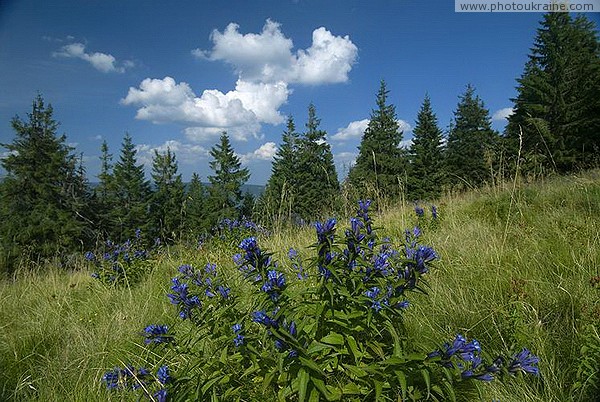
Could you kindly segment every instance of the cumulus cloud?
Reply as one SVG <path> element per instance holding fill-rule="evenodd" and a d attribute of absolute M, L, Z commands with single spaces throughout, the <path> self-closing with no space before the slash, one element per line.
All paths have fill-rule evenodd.
<path fill-rule="evenodd" d="M 223 61 L 233 66 L 235 72 L 244 80 L 256 82 L 272 82 L 283 81 L 289 83 L 295 83 L 316 85 L 321 84 L 346 82 L 350 71 L 355 63 L 357 58 L 358 49 L 348 36 L 335 36 L 323 26 L 314 30 L 312 36 L 312 45 L 306 49 L 302 49 L 292 52 L 293 42 L 282 33 L 280 24 L 271 20 L 267 20 L 260 34 L 251 33 L 243 34 L 239 32 L 239 25 L 231 23 L 221 32 L 214 30 L 210 38 L 213 43 L 213 48 L 209 50 L 196 49 L 191 52 L 199 58 L 215 61 Z"/>
<path fill-rule="evenodd" d="M 63 46 L 59 51 L 53 53 L 53 57 L 58 57 L 75 58 L 83 60 L 91 64 L 95 68 L 100 71 L 106 73 L 114 72 L 119 73 L 123 73 L 126 69 L 134 66 L 133 61 L 126 61 L 123 63 L 118 63 L 116 59 L 113 55 L 99 52 L 87 53 L 85 50 L 85 45 L 77 42 Z"/>
<path fill-rule="evenodd" d="M 139 144 L 136 147 L 138 162 L 144 164 L 147 168 L 151 168 L 152 164 L 152 160 L 156 151 L 160 153 L 165 153 L 169 148 L 173 154 L 174 153 L 179 164 L 188 165 L 193 165 L 197 163 L 199 159 L 208 159 L 210 152 L 208 149 L 196 144 L 183 143 L 176 140 L 168 140 L 159 145 Z"/>
<path fill-rule="evenodd" d="M 355 163 L 358 153 L 354 152 L 340 152 L 334 154 L 334 161 L 338 174 L 344 177 L 348 174 L 349 170 Z"/>
<path fill-rule="evenodd" d="M 361 138 L 363 134 L 369 123 L 369 119 L 362 119 L 364 120 L 354 121 L 349 123 L 346 127 L 338 129 L 335 135 L 333 135 L 331 139 L 335 141 L 345 141 L 351 139 Z"/>
<path fill-rule="evenodd" d="M 247 164 L 254 160 L 259 160 L 270 161 L 275 155 L 277 151 L 277 145 L 273 142 L 268 142 L 263 144 L 257 149 L 242 155 L 238 155 L 242 163 Z"/>
<path fill-rule="evenodd" d="M 160 79 L 144 79 L 138 88 L 131 87 L 126 97 L 121 100 L 122 104 L 140 106 L 135 117 L 141 120 L 147 120 L 157 123 L 175 122 L 187 125 L 186 134 L 189 139 L 199 140 L 213 137 L 225 130 L 231 131 L 232 137 L 244 141 L 250 135 L 258 136 L 261 123 L 279 124 L 285 119 L 277 109 L 287 101 L 289 91 L 285 82 L 269 83 L 252 83 L 238 80 L 235 89 L 226 93 L 215 90 L 206 90 L 198 97 L 186 82 L 177 83 L 171 76 Z"/>
<path fill-rule="evenodd" d="M 369 122 L 369 119 L 360 120 L 351 122 L 345 127 L 338 129 L 335 135 L 333 135 L 331 139 L 335 141 L 341 142 L 354 139 L 361 139 L 363 134 L 367 127 Z M 412 129 L 409 123 L 403 120 L 396 120 L 399 126 L 399 130 L 404 132 L 408 132 Z"/>
<path fill-rule="evenodd" d="M 17 156 L 19 155 L 18 151 L 14 150 L 10 151 L 5 151 L 0 153 L 0 160 L 5 159 L 12 155 Z"/>
<path fill-rule="evenodd" d="M 514 112 L 513 108 L 508 107 L 510 108 L 504 108 L 500 109 L 493 113 L 492 120 L 496 121 L 507 120 L 509 116 L 513 114 Z"/>
<path fill-rule="evenodd" d="M 228 92 L 208 88 L 197 95 L 186 82 L 179 82 L 168 76 L 161 79 L 148 78 L 142 81 L 138 88 L 131 87 L 120 103 L 138 107 L 136 118 L 157 123 L 178 123 L 183 125 L 186 137 L 191 141 L 208 141 L 226 130 L 235 140 L 246 140 L 250 137 L 260 138 L 261 124 L 279 125 L 285 120 L 279 109 L 287 102 L 292 91 L 289 86 L 295 84 L 313 85 L 346 82 L 357 57 L 357 49 L 348 36 L 336 36 L 323 27 L 314 30 L 310 48 L 293 51 L 293 42 L 282 33 L 280 24 L 268 19 L 260 33 L 241 33 L 239 25 L 231 23 L 222 31 L 214 30 L 210 37 L 213 47 L 209 50 L 196 49 L 191 52 L 200 59 L 211 61 L 220 61 L 232 66 L 237 76 L 235 88 Z"/>

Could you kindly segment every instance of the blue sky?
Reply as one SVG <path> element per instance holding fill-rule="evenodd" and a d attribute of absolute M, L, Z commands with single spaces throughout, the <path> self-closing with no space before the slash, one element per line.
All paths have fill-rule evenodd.
<path fill-rule="evenodd" d="M 467 83 L 472 83 L 494 117 L 493 126 L 502 131 L 517 78 L 521 73 L 542 14 L 532 13 L 454 13 L 454 1 L 379 0 L 367 1 L 268 0 L 260 1 L 137 1 L 1 0 L 0 11 L 0 143 L 12 142 L 14 135 L 9 122 L 15 114 L 25 118 L 38 91 L 51 103 L 69 143 L 82 152 L 91 182 L 97 179 L 101 141 L 106 140 L 116 159 L 124 133 L 129 131 L 138 147 L 138 159 L 149 167 L 153 150 L 174 150 L 185 181 L 196 171 L 205 180 L 210 173 L 208 152 L 223 130 L 229 133 L 236 152 L 252 173 L 249 184 L 264 184 L 269 177 L 272 157 L 279 144 L 287 115 L 292 115 L 300 131 L 304 128 L 308 103 L 313 102 L 330 141 L 340 176 L 353 161 L 381 79 L 385 79 L 408 142 L 425 92 L 429 94 L 441 128 L 448 128 L 459 97 Z"/>

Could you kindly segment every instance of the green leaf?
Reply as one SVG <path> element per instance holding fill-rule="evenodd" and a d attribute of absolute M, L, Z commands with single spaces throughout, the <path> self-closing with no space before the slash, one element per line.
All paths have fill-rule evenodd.
<path fill-rule="evenodd" d="M 445 381 L 442 383 L 447 392 L 447 394 L 449 397 L 451 401 L 456 402 L 456 395 L 454 389 L 454 388 L 450 382 Z"/>
<path fill-rule="evenodd" d="M 394 372 L 400 384 L 402 396 L 403 399 L 406 399 L 407 395 L 407 382 L 406 377 L 403 371 L 398 370 L 394 371 Z"/>
<path fill-rule="evenodd" d="M 304 402 L 306 396 L 308 384 L 310 377 L 309 373 L 303 368 L 300 368 L 297 378 L 298 378 L 298 401 L 300 402 Z"/>
<path fill-rule="evenodd" d="M 211 389 L 211 388 L 215 383 L 221 379 L 220 374 L 221 374 L 220 371 L 216 373 L 217 375 L 211 379 L 209 380 L 202 386 L 201 391 L 203 395 L 207 393 L 207 391 Z"/>
<path fill-rule="evenodd" d="M 309 402 L 319 402 L 320 398 L 320 396 L 319 392 L 316 388 L 312 387 L 311 392 L 309 398 Z"/>
<path fill-rule="evenodd" d="M 350 373 L 358 378 L 360 378 L 364 377 L 368 375 L 368 372 L 361 368 L 353 365 L 343 364 L 342 365 L 343 367 L 350 372 Z"/>
<path fill-rule="evenodd" d="M 427 389 L 427 398 L 431 397 L 430 396 L 430 375 L 429 371 L 425 369 L 421 369 L 421 373 L 426 385 Z"/>
<path fill-rule="evenodd" d="M 307 351 L 310 355 L 320 352 L 324 350 L 328 350 L 332 349 L 332 346 L 323 344 L 319 342 L 313 341 L 309 347 Z"/>
<path fill-rule="evenodd" d="M 346 337 L 346 341 L 355 361 L 355 363 L 358 363 L 359 359 L 362 357 L 362 353 L 359 351 L 357 343 L 353 336 L 349 335 L 347 336 Z"/>
<path fill-rule="evenodd" d="M 322 375 L 322 369 L 313 361 L 300 356 L 299 359 L 303 366 L 310 369 L 315 372 L 318 376 Z"/>
<path fill-rule="evenodd" d="M 358 395 L 362 393 L 361 388 L 357 385 L 353 382 L 346 384 L 342 389 L 342 394 L 351 395 Z"/>
<path fill-rule="evenodd" d="M 375 380 L 372 382 L 374 383 L 375 391 L 375 400 L 377 401 L 381 400 L 382 392 L 383 388 L 383 384 L 381 381 Z"/>
<path fill-rule="evenodd" d="M 331 333 L 327 335 L 320 340 L 320 342 L 333 345 L 344 345 L 344 337 L 340 334 L 332 332 Z"/>
<path fill-rule="evenodd" d="M 222 350 L 219 361 L 224 364 L 228 363 L 227 362 L 228 354 L 228 348 L 227 346 Z"/>

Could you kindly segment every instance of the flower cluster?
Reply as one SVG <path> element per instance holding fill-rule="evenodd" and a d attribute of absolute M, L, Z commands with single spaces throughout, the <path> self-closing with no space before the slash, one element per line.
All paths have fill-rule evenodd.
<path fill-rule="evenodd" d="M 224 299 L 228 299 L 231 291 L 230 288 L 225 286 L 218 281 L 217 276 L 216 264 L 207 263 L 203 270 L 196 270 L 190 265 L 186 264 L 180 266 L 178 270 L 182 274 L 181 279 L 185 279 L 190 281 L 196 286 L 200 288 L 202 294 L 209 298 L 217 297 L 215 296 L 218 295 Z"/>
<path fill-rule="evenodd" d="M 144 342 L 146 345 L 153 344 L 169 343 L 173 341 L 173 336 L 168 333 L 169 329 L 168 325 L 158 325 L 152 324 L 144 328 L 144 334 L 145 338 Z"/>
<path fill-rule="evenodd" d="M 274 342 L 275 348 L 280 352 L 288 352 L 286 357 L 293 358 L 298 357 L 298 351 L 290 347 L 287 342 L 281 339 L 277 338 Z M 296 337 L 297 333 L 296 325 L 293 321 L 288 325 L 284 323 L 283 327 L 289 335 L 292 338 Z"/>
<path fill-rule="evenodd" d="M 232 330 L 233 330 L 235 336 L 233 340 L 235 346 L 238 347 L 244 344 L 244 338 L 242 325 L 238 323 L 237 323 L 232 326 Z"/>
<path fill-rule="evenodd" d="M 103 375 L 102 379 L 108 390 L 124 390 L 128 389 L 133 390 L 137 390 L 142 389 L 145 394 L 149 397 L 149 389 L 151 388 L 152 380 L 156 379 L 161 388 L 153 394 L 154 399 L 160 401 L 166 401 L 167 391 L 163 386 L 172 381 L 168 366 L 161 366 L 157 371 L 156 376 L 152 376 L 148 369 L 141 367 L 138 369 L 129 365 L 122 368 L 116 367 L 108 371 Z"/>
<path fill-rule="evenodd" d="M 233 260 L 240 270 L 245 273 L 248 278 L 254 276 L 254 282 L 262 281 L 263 277 L 265 277 L 269 269 L 276 266 L 273 262 L 270 254 L 264 253 L 260 248 L 255 237 L 249 237 L 242 240 L 238 247 L 245 252 L 234 255 Z"/>
<path fill-rule="evenodd" d="M 216 229 L 220 232 L 225 231 L 234 231 L 239 229 L 259 233 L 266 233 L 265 229 L 259 225 L 245 218 L 240 219 L 242 220 L 225 218 L 220 220 L 215 229 Z"/>
<path fill-rule="evenodd" d="M 395 296 L 394 289 L 391 285 L 387 287 L 386 292 L 382 292 L 381 288 L 374 286 L 367 290 L 364 294 L 370 301 L 370 306 L 375 312 L 379 312 L 384 306 L 390 306 L 390 300 Z M 409 304 L 407 300 L 396 301 L 393 307 L 397 309 L 404 309 L 408 308 Z"/>
<path fill-rule="evenodd" d="M 96 270 L 92 273 L 92 277 L 98 279 L 107 284 L 132 283 L 136 281 L 145 272 L 149 265 L 147 261 L 151 256 L 151 252 L 143 246 L 142 242 L 140 229 L 136 229 L 136 237 L 132 240 L 128 240 L 121 244 L 114 243 L 110 240 L 105 242 L 103 250 L 99 251 L 98 255 L 92 251 L 88 251 L 84 254 L 84 258 L 95 266 Z"/>
<path fill-rule="evenodd" d="M 335 218 L 332 218 L 323 223 L 317 221 L 315 224 L 318 242 L 318 269 L 321 276 L 326 280 L 330 279 L 332 272 L 326 267 L 334 260 L 335 254 L 331 250 L 334 241 L 336 228 L 335 226 L 337 222 Z"/>
<path fill-rule="evenodd" d="M 180 311 L 179 315 L 182 319 L 186 319 L 190 317 L 194 308 L 199 308 L 201 304 L 198 296 L 189 294 L 189 287 L 187 283 L 181 283 L 179 278 L 175 276 L 172 280 L 173 285 L 171 287 L 174 293 L 167 295 L 170 300 L 172 304 L 179 306 Z"/>
<path fill-rule="evenodd" d="M 296 273 L 297 278 L 300 280 L 304 280 L 308 278 L 308 274 L 303 267 L 302 262 L 298 253 L 294 248 L 290 248 L 288 252 L 288 257 L 292 263 L 292 268 Z"/>
<path fill-rule="evenodd" d="M 276 328 L 280 327 L 278 322 L 274 317 L 274 313 L 273 316 L 269 316 L 264 310 L 259 310 L 261 311 L 256 311 L 252 313 L 252 321 L 256 322 L 260 324 L 261 324 L 267 328 Z"/>
<path fill-rule="evenodd" d="M 445 367 L 453 369 L 460 369 L 462 379 L 471 378 L 482 381 L 493 381 L 495 375 L 500 372 L 504 364 L 505 359 L 502 357 L 497 357 L 491 364 L 485 362 L 481 356 L 481 348 L 479 342 L 474 339 L 469 342 L 462 335 L 457 334 L 452 344 L 447 343 L 443 345 L 442 349 L 437 350 L 428 354 L 428 359 L 436 359 L 437 363 Z M 515 355 L 510 359 L 510 363 L 506 368 L 509 373 L 513 374 L 520 371 L 531 374 L 539 375 L 539 370 L 537 366 L 539 358 L 531 354 L 529 350 L 523 349 L 521 352 Z"/>
<path fill-rule="evenodd" d="M 267 271 L 266 281 L 263 284 L 261 288 L 262 291 L 268 294 L 273 301 L 277 301 L 283 290 L 285 290 L 286 282 L 284 274 L 277 271 L 275 269 Z"/>

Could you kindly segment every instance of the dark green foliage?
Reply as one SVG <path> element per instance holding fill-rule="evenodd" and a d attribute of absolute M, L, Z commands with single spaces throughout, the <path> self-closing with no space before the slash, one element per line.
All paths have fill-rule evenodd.
<path fill-rule="evenodd" d="M 426 95 L 421 108 L 418 114 L 415 128 L 413 131 L 413 139 L 410 151 L 410 165 L 408 181 L 408 195 L 410 199 L 419 200 L 433 199 L 440 196 L 443 182 L 443 168 L 442 133 L 437 124 L 437 118 L 432 109 L 430 99 L 428 95 Z"/>
<path fill-rule="evenodd" d="M 201 182 L 200 177 L 197 173 L 193 173 L 192 178 L 188 186 L 185 196 L 183 211 L 185 215 L 184 224 L 184 230 L 187 235 L 195 238 L 211 229 L 207 225 L 207 210 L 206 212 L 207 196 L 205 186 Z"/>
<path fill-rule="evenodd" d="M 151 234 L 165 240 L 175 240 L 179 238 L 183 222 L 183 215 L 182 211 L 184 199 L 184 187 L 181 176 L 178 172 L 178 165 L 174 154 L 168 148 L 165 153 L 161 154 L 156 151 L 153 159 L 152 176 L 154 183 L 154 190 L 150 202 L 150 211 L 152 219 Z"/>
<path fill-rule="evenodd" d="M 248 180 L 250 174 L 247 168 L 241 168 L 241 163 L 239 159 L 235 154 L 228 137 L 224 131 L 220 138 L 220 143 L 216 145 L 211 149 L 210 154 L 213 159 L 209 164 L 214 173 L 213 175 L 208 177 L 211 186 L 209 188 L 209 213 L 208 220 L 211 226 L 216 225 L 222 218 L 235 218 L 239 216 L 239 209 L 242 198 L 241 186 Z"/>
<path fill-rule="evenodd" d="M 263 219 L 270 221 L 286 218 L 291 219 L 298 201 L 296 196 L 300 182 L 299 172 L 298 168 L 299 158 L 300 137 L 295 128 L 293 117 L 289 116 L 287 122 L 287 127 L 282 136 L 282 143 L 275 156 L 272 166 L 272 172 L 266 186 L 265 191 L 261 198 L 261 205 L 263 213 Z"/>
<path fill-rule="evenodd" d="M 449 133 L 446 151 L 446 174 L 450 185 L 456 188 L 478 187 L 492 178 L 491 172 L 494 165 L 498 134 L 491 129 L 489 112 L 484 106 L 483 102 L 475 92 L 474 86 L 467 85 L 466 91 L 461 97 L 454 115 L 454 120 Z"/>
<path fill-rule="evenodd" d="M 518 82 L 518 96 L 514 99 L 515 111 L 509 119 L 507 130 L 507 139 L 514 155 L 518 153 L 519 137 L 522 129 L 522 154 L 527 162 L 523 168 L 530 171 L 534 169 L 553 170 L 565 172 L 597 163 L 600 156 L 600 56 L 600 46 L 594 24 L 582 15 L 574 19 L 567 13 L 549 13 L 544 16 L 534 42 L 529 59 Z"/>
<path fill-rule="evenodd" d="M 372 110 L 368 126 L 363 135 L 359 148 L 359 153 L 355 165 L 351 168 L 348 179 L 361 198 L 373 196 L 373 192 L 384 197 L 393 197 L 399 195 L 405 183 L 406 163 L 405 152 L 399 147 L 403 137 L 403 132 L 399 130 L 399 126 L 394 105 L 387 103 L 388 92 L 385 82 L 381 81 L 380 87 L 376 99 L 377 109 Z"/>
<path fill-rule="evenodd" d="M 143 164 L 138 166 L 136 156 L 137 152 L 133 143 L 130 135 L 126 133 L 122 145 L 120 158 L 114 167 L 113 173 L 114 177 L 114 202 L 111 207 L 110 214 L 111 225 L 114 229 L 111 238 L 117 241 L 123 241 L 134 236 L 135 230 L 139 228 L 146 229 L 148 222 L 148 202 L 150 195 L 150 184 L 146 181 Z"/>
<path fill-rule="evenodd" d="M 114 178 L 112 171 L 113 167 L 112 160 L 113 156 L 110 154 L 107 142 L 103 141 L 101 148 L 101 154 L 100 158 L 101 164 L 101 170 L 98 176 L 99 182 L 98 186 L 94 189 L 97 223 L 96 229 L 101 237 L 108 238 L 114 232 L 115 228 L 112 222 L 111 215 L 112 207 L 115 201 Z"/>
<path fill-rule="evenodd" d="M 247 191 L 243 194 L 240 206 L 240 216 L 245 218 L 252 219 L 255 213 L 255 206 L 256 200 L 253 194 Z"/>
<path fill-rule="evenodd" d="M 50 104 L 46 106 L 42 97 L 40 95 L 34 100 L 27 122 L 15 116 L 11 124 L 17 136 L 12 144 L 2 144 L 11 154 L 0 162 L 8 174 L 0 185 L 1 206 L 0 211 L 0 250 L 2 257 L 1 264 L 8 268 L 21 257 L 28 255 L 32 259 L 42 258 L 79 248 L 86 239 L 85 227 L 88 221 L 85 208 L 89 199 L 85 177 L 85 171 L 79 161 L 72 153 L 73 149 L 65 144 L 66 139 L 65 135 L 57 136 L 58 123 L 53 118 L 53 109 Z"/>
<path fill-rule="evenodd" d="M 317 118 L 315 106 L 311 103 L 308 108 L 308 119 L 306 125 L 306 131 L 299 141 L 298 156 L 296 171 L 297 182 L 289 183 L 295 187 L 293 191 L 294 197 L 292 214 L 302 219 L 307 220 L 313 219 L 326 211 L 330 210 L 339 192 L 339 184 L 330 145 L 325 140 L 326 132 L 319 129 L 320 119 Z"/>

